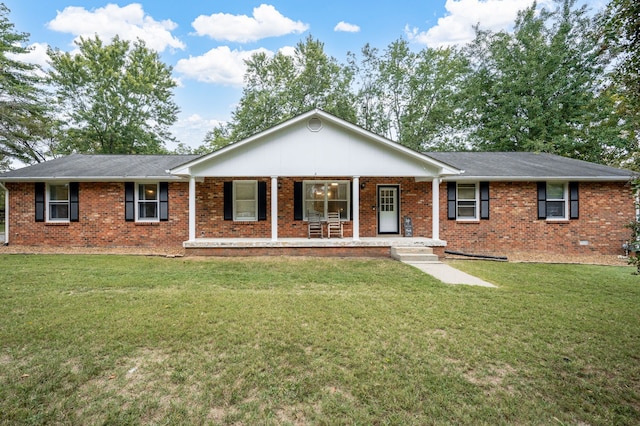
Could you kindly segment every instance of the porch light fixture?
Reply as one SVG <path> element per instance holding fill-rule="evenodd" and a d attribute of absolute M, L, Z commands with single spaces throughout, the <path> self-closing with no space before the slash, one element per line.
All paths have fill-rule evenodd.
<path fill-rule="evenodd" d="M 365 183 L 361 183 L 360 186 L 361 189 L 365 189 L 366 184 Z"/>

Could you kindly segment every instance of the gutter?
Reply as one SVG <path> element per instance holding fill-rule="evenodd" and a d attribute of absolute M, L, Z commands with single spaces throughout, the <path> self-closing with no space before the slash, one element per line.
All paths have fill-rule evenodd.
<path fill-rule="evenodd" d="M 0 188 L 2 188 L 5 192 L 5 224 L 4 239 L 3 243 L 5 246 L 9 244 L 9 191 L 2 181 L 1 183 L 0 181 Z"/>

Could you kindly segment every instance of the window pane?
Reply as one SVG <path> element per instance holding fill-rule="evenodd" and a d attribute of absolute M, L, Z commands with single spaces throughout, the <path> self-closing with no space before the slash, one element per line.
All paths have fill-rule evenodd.
<path fill-rule="evenodd" d="M 236 182 L 236 200 L 255 200 L 255 190 L 256 186 L 254 182 L 248 182 L 250 183 L 242 182 Z"/>
<path fill-rule="evenodd" d="M 257 220 L 257 181 L 234 181 L 234 220 L 243 221 L 253 221 Z"/>
<path fill-rule="evenodd" d="M 140 184 L 139 187 L 139 200 L 157 200 L 157 184 Z"/>
<path fill-rule="evenodd" d="M 476 218 L 476 205 L 475 201 L 458 201 L 458 218 Z"/>
<path fill-rule="evenodd" d="M 564 184 L 560 183 L 547 183 L 547 199 L 550 200 L 563 200 L 564 198 Z"/>
<path fill-rule="evenodd" d="M 68 201 L 68 185 L 49 185 L 50 195 L 50 201 Z"/>
<path fill-rule="evenodd" d="M 565 218 L 565 201 L 547 201 L 546 206 L 547 218 Z"/>
<path fill-rule="evenodd" d="M 50 219 L 68 219 L 69 217 L 69 211 L 68 204 L 65 203 L 61 204 L 53 203 L 51 204 L 50 205 Z"/>
<path fill-rule="evenodd" d="M 475 184 L 459 184 L 458 187 L 458 199 L 467 200 L 475 200 L 476 196 L 476 191 Z"/>
<path fill-rule="evenodd" d="M 158 217 L 157 212 L 157 202 L 139 202 L 139 219 L 155 219 Z"/>
<path fill-rule="evenodd" d="M 340 214 L 341 219 L 347 219 L 348 217 L 347 213 L 348 211 L 348 206 L 347 201 L 329 201 L 328 204 L 328 212 L 339 212 Z"/>

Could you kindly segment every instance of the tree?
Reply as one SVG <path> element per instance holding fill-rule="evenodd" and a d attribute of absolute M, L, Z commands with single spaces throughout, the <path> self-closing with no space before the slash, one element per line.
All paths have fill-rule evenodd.
<path fill-rule="evenodd" d="M 15 159 L 28 164 L 44 161 L 51 151 L 48 141 L 50 135 L 49 126 L 48 110 L 43 100 L 45 96 L 40 86 L 42 82 L 37 73 L 39 67 L 15 59 L 20 55 L 28 53 L 28 48 L 24 47 L 28 40 L 28 34 L 15 32 L 14 26 L 8 19 L 9 10 L 4 4 L 0 2 L 0 170 L 8 168 L 10 159 Z"/>
<path fill-rule="evenodd" d="M 358 121 L 364 128 L 385 136 L 413 149 L 419 150 L 452 147 L 460 148 L 460 144 L 454 140 L 459 125 L 460 111 L 457 107 L 460 86 L 468 72 L 467 60 L 460 52 L 452 48 L 444 49 L 426 48 L 416 53 L 411 50 L 407 41 L 402 38 L 391 43 L 381 55 L 367 44 L 361 51 L 362 58 L 359 63 L 355 55 L 351 54 L 349 62 L 356 78 L 356 104 L 358 108 Z"/>
<path fill-rule="evenodd" d="M 615 68 L 612 76 L 614 84 L 611 89 L 615 94 L 620 115 L 624 117 L 625 130 L 629 132 L 630 139 L 636 142 L 634 149 L 629 154 L 625 166 L 640 170 L 640 155 L 639 151 L 640 139 L 640 2 L 636 0 L 612 0 L 600 18 L 600 28 L 603 28 L 603 47 L 614 59 Z"/>
<path fill-rule="evenodd" d="M 342 66 L 333 58 L 326 55 L 323 44 L 309 36 L 305 41 L 297 43 L 292 57 L 280 52 L 269 58 L 265 53 L 254 54 L 247 62 L 247 71 L 245 75 L 245 86 L 238 106 L 233 113 L 230 125 L 229 140 L 234 141 L 240 140 L 314 108 L 319 108 L 349 121 L 355 121 L 354 99 L 349 90 L 352 76 L 347 68 Z"/>
<path fill-rule="evenodd" d="M 464 106 L 472 122 L 472 136 L 476 149 L 492 151 L 528 151 L 547 152 L 597 162 L 608 162 L 621 155 L 628 146 L 616 126 L 615 100 L 602 90 L 606 63 L 591 35 L 594 31 L 594 22 L 586 16 L 586 7 L 574 9 L 575 0 L 561 0 L 553 13 L 546 10 L 536 14 L 536 3 L 519 13 L 513 35 L 505 32 L 494 33 L 477 29 L 476 36 L 468 51 L 474 69 L 473 76 L 469 79 L 464 98 L 469 102 Z"/>
<path fill-rule="evenodd" d="M 97 36 L 91 40 L 82 38 L 76 44 L 79 50 L 77 54 L 65 53 L 57 49 L 48 51 L 51 63 L 50 81 L 54 88 L 62 116 L 61 141 L 60 150 L 66 153 L 78 152 L 132 154 L 164 152 L 164 142 L 174 140 L 168 129 L 177 119 L 178 108 L 172 99 L 172 89 L 177 85 L 171 76 L 172 69 L 161 61 L 157 52 L 148 49 L 143 41 L 139 40 L 133 43 L 114 37 L 107 46 Z"/>

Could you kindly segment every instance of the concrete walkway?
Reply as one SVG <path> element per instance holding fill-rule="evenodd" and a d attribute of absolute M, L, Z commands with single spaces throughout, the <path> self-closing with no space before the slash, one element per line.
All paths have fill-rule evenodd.
<path fill-rule="evenodd" d="M 447 284 L 454 284 L 471 285 L 496 288 L 496 286 L 492 284 L 450 266 L 444 263 L 438 262 L 415 262 L 405 261 L 403 262 L 415 267 L 441 281 Z"/>

